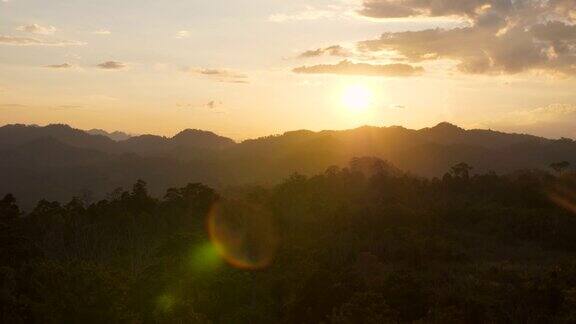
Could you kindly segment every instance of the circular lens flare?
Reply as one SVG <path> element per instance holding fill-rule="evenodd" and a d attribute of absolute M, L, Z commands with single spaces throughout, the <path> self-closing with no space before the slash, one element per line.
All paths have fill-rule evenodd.
<path fill-rule="evenodd" d="M 278 241 L 275 227 L 269 214 L 262 210 L 248 206 L 236 204 L 227 204 L 217 203 L 211 210 L 208 219 L 208 229 L 210 238 L 220 256 L 232 266 L 243 269 L 260 269 L 268 266 L 272 261 L 276 251 Z"/>

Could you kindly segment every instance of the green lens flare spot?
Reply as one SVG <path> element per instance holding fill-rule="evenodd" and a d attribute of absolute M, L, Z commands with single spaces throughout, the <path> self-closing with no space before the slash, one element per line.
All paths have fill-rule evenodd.
<path fill-rule="evenodd" d="M 207 272 L 216 270 L 222 263 L 222 260 L 217 250 L 216 246 L 210 242 L 207 242 L 193 249 L 192 257 L 190 263 L 193 270 L 200 272 Z"/>
<path fill-rule="evenodd" d="M 174 296 L 167 294 L 160 296 L 157 301 L 157 306 L 159 311 L 163 313 L 170 313 L 173 309 L 175 304 L 175 300 Z"/>

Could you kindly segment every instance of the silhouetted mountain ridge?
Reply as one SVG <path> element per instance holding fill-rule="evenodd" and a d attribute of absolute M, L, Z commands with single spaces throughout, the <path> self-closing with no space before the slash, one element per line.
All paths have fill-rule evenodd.
<path fill-rule="evenodd" d="M 117 151 L 115 147 L 115 142 L 107 137 L 99 135 L 91 135 L 84 131 L 76 129 L 64 124 L 51 124 L 43 127 L 37 126 L 28 126 L 20 124 L 13 124 L 0 127 L 0 150 L 11 148 L 39 139 L 51 137 L 63 143 L 76 147 L 94 149 L 105 152 L 113 152 Z"/>
<path fill-rule="evenodd" d="M 115 141 L 122 141 L 130 138 L 132 135 L 120 131 L 108 132 L 107 131 L 100 129 L 91 129 L 87 131 L 86 132 L 92 135 L 100 135 L 105 136 Z"/>
<path fill-rule="evenodd" d="M 135 153 L 145 155 L 157 155 L 166 153 L 177 148 L 183 148 L 220 149 L 235 144 L 234 140 L 217 135 L 212 132 L 193 129 L 187 129 L 170 138 L 154 135 L 129 136 L 123 140 L 113 140 L 108 136 L 115 134 L 127 134 L 120 132 L 108 133 L 104 131 L 94 129 L 87 131 L 76 129 L 64 124 L 51 124 L 43 127 L 34 125 L 29 126 L 20 124 L 13 124 L 0 127 L 0 150 L 12 148 L 36 140 L 46 138 L 53 138 L 65 144 L 75 147 L 96 150 L 109 153 Z"/>
<path fill-rule="evenodd" d="M 348 130 L 330 130 L 318 131 L 300 130 L 238 142 L 211 132 L 195 129 L 187 129 L 171 137 L 152 135 L 138 135 L 118 142 L 101 135 L 95 135 L 64 125 L 33 126 L 7 125 L 0 128 L 0 195 L 11 191 L 30 205 L 40 198 L 37 194 L 51 192 L 51 199 L 67 199 L 89 189 L 98 199 L 118 186 L 129 186 L 138 178 L 149 181 L 152 192 L 161 192 L 170 186 L 184 185 L 189 182 L 203 182 L 214 187 L 254 183 L 275 183 L 295 172 L 306 174 L 317 174 L 334 165 L 345 166 L 353 157 L 374 156 L 386 160 L 399 169 L 423 176 L 442 176 L 452 165 L 462 162 L 472 165 L 477 172 L 495 171 L 502 173 L 520 169 L 547 168 L 550 163 L 560 161 L 576 162 L 576 143 L 569 139 L 553 140 L 531 135 L 507 133 L 477 129 L 467 130 L 448 123 L 441 123 L 433 127 L 414 130 L 398 126 L 384 127 L 365 126 Z"/>

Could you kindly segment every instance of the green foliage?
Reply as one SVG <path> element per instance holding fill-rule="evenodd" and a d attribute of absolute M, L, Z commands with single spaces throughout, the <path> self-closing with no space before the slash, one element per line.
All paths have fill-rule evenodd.
<path fill-rule="evenodd" d="M 90 204 L 79 198 L 64 204 L 42 200 L 30 213 L 22 215 L 12 195 L 0 200 L 0 322 L 15 323 L 406 323 L 523 323 L 574 322 L 576 318 L 576 234 L 576 180 L 570 173 L 557 178 L 533 170 L 500 176 L 493 173 L 470 175 L 471 167 L 464 163 L 458 164 L 442 179 L 426 179 L 410 176 L 375 158 L 354 159 L 349 168 L 332 167 L 322 174 L 310 177 L 294 174 L 278 185 L 232 188 L 222 195 L 199 183 L 168 190 L 162 199 L 152 198 L 144 181 L 138 181 L 130 191 L 117 190 L 106 199 Z M 222 244 L 233 244 L 247 238 L 251 245 L 279 243 L 271 262 L 266 268 L 252 269 L 241 268 L 222 252 Z M 207 232 L 207 221 L 220 203 L 232 225 L 225 228 L 229 241 L 219 241 Z M 276 230 L 266 231 L 265 242 L 259 242 L 251 221 L 264 215 Z M 241 250 L 254 258 L 256 249 Z"/>

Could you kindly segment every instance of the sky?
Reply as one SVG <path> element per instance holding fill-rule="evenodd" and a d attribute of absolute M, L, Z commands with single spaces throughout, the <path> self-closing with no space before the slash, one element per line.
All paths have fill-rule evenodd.
<path fill-rule="evenodd" d="M 171 136 L 186 128 L 204 129 L 239 140 L 299 129 L 347 129 L 366 125 L 381 126 L 400 125 L 410 128 L 429 127 L 445 120 L 466 128 L 483 128 L 553 137 L 576 137 L 576 0 L 213 0 L 209 1 L 185 0 L 99 0 L 0 0 L 0 124 L 16 123 L 33 124 L 65 123 L 81 129 L 121 130 L 133 134 L 155 134 Z"/>

